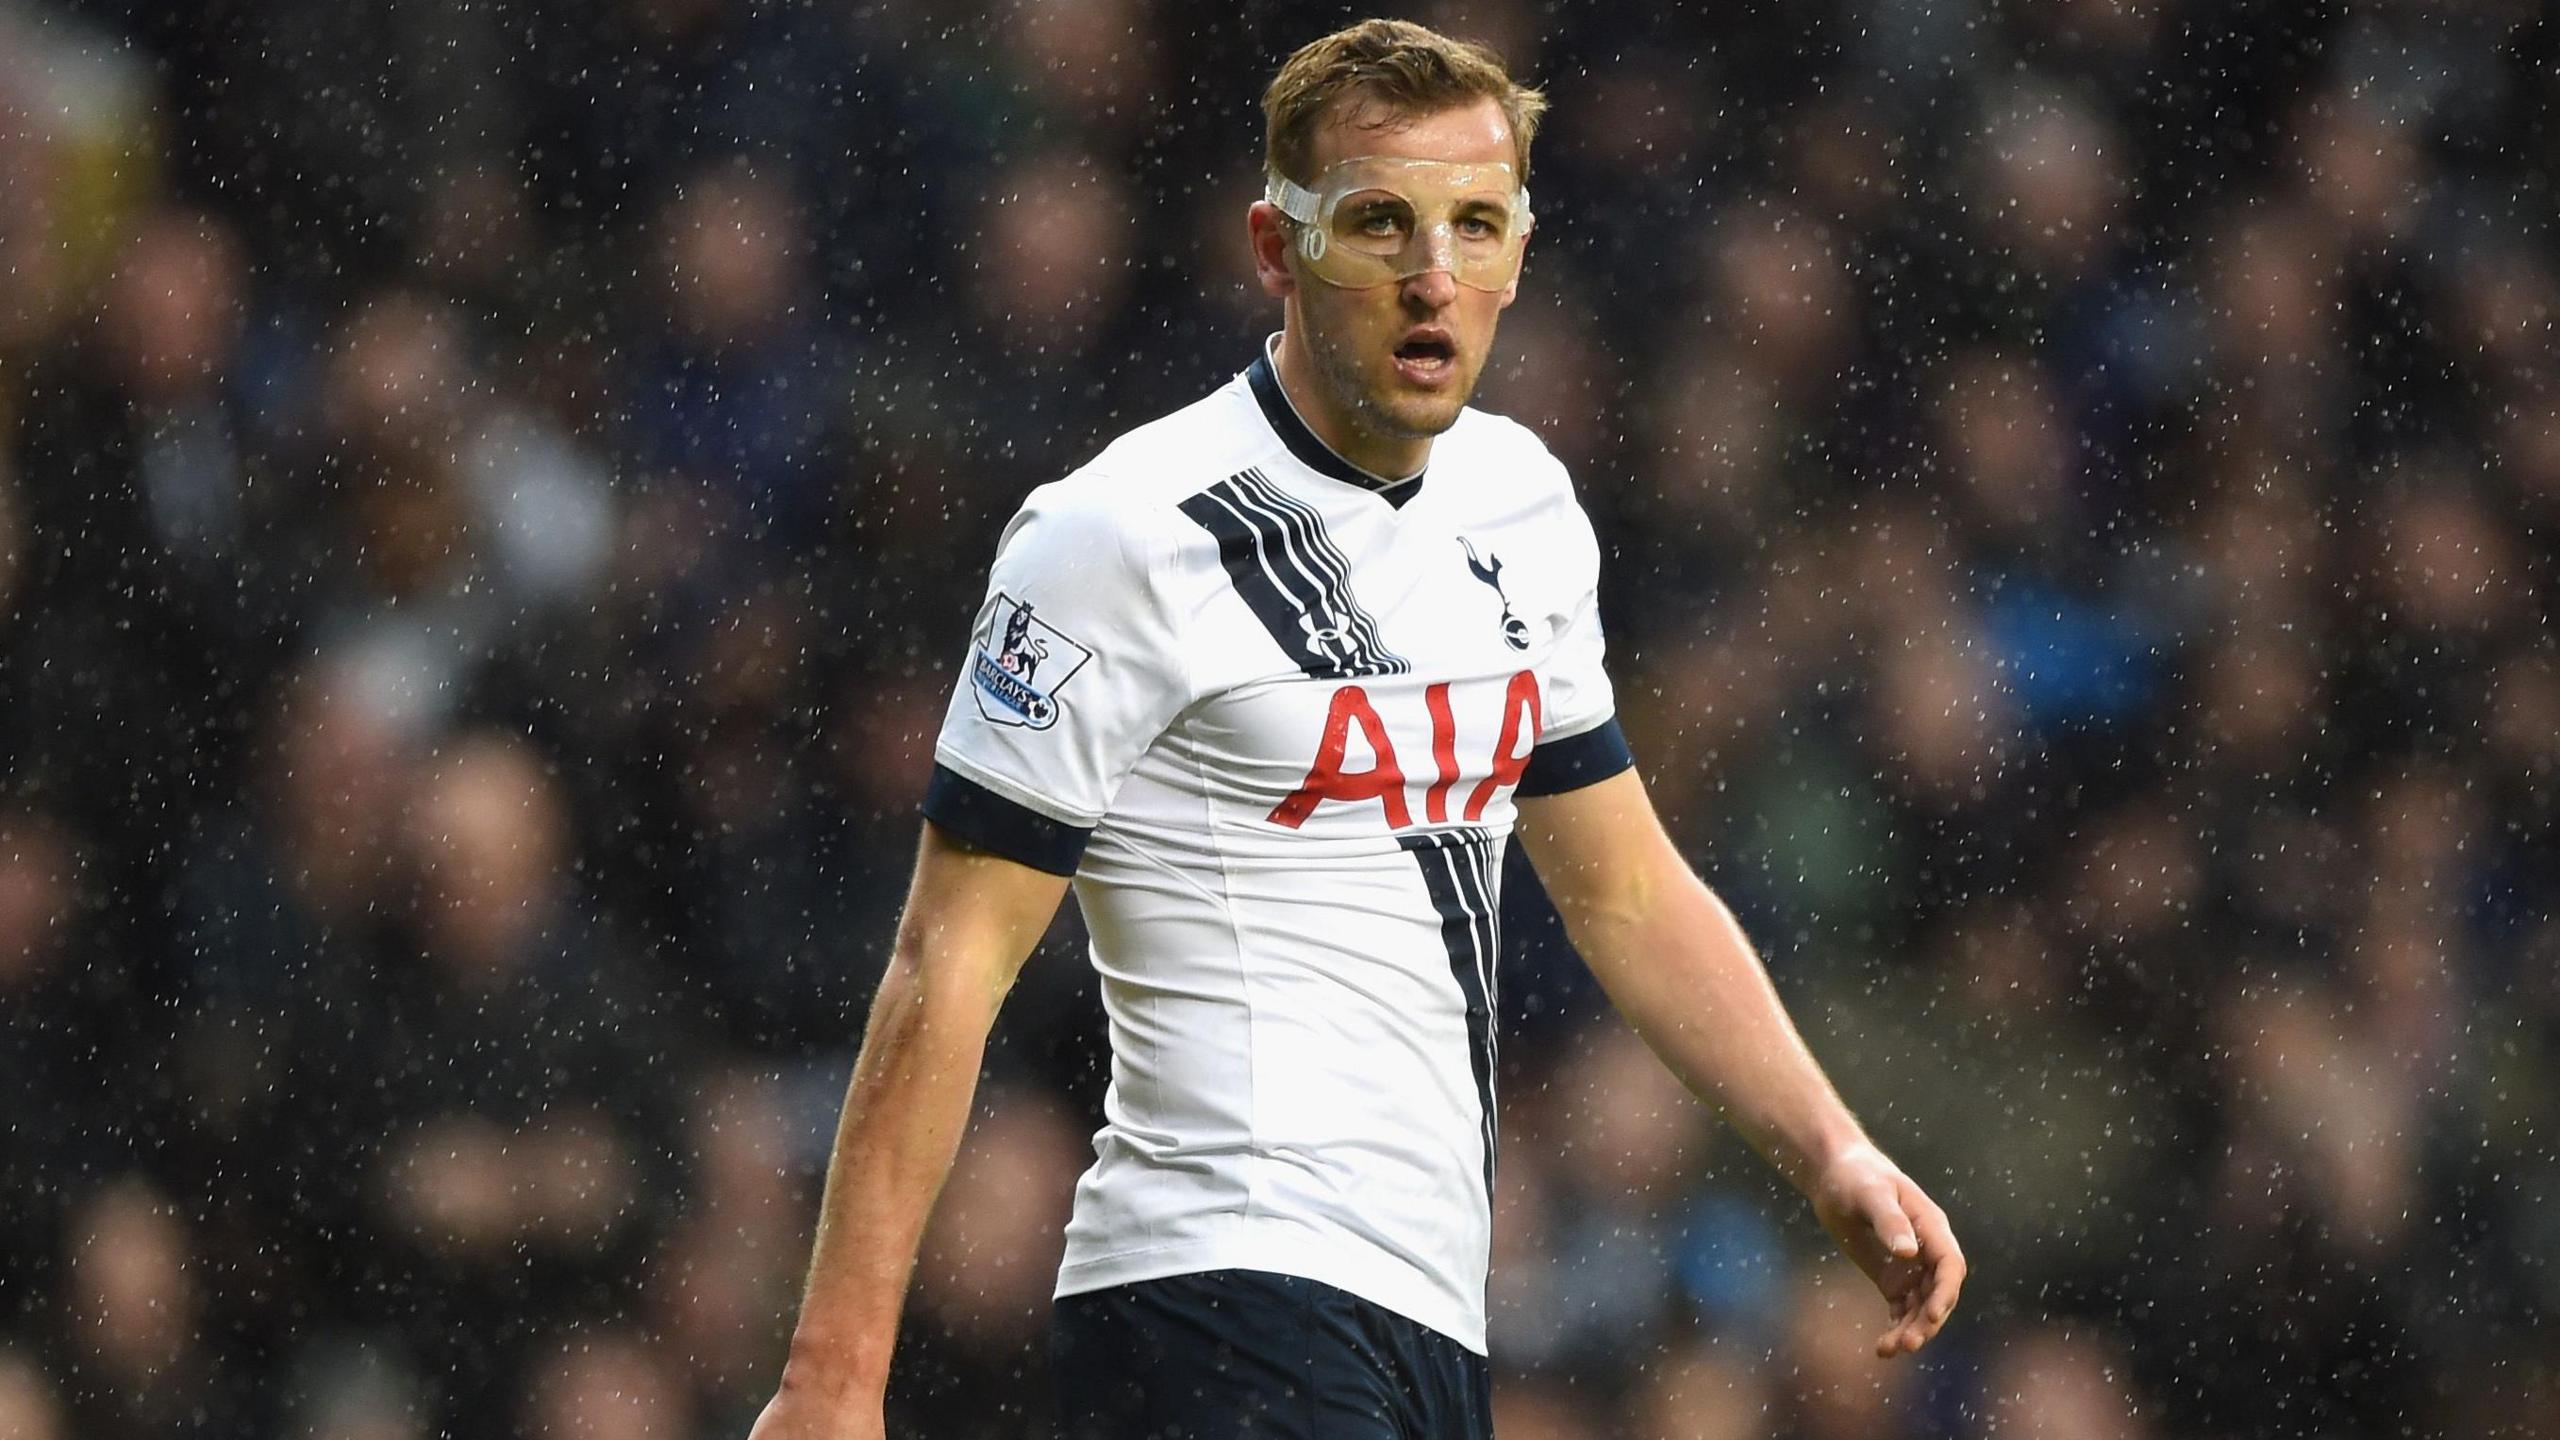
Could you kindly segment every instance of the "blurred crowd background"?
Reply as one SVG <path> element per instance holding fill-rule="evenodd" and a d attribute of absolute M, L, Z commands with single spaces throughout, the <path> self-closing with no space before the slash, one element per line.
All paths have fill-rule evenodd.
<path fill-rule="evenodd" d="M 1023 492 L 1242 369 L 1277 313 L 1252 285 L 1240 218 L 1258 183 L 1258 90 L 1282 54 L 1361 11 L 1338 5 L 1012 0 L 0 0 L 0 1369 L 0 1435 L 26 1440 L 741 1437 L 778 1373 L 831 1127 L 910 859 L 931 743 L 1000 524 Z M 1693 858 L 1744 914 L 1814 1045 L 1883 1142 L 1948 1205 L 1974 1262 L 1964 1311 L 1915 1363 L 1870 1358 L 1884 1309 L 1777 1184 L 1611 1018 L 1514 866 L 1494 1336 L 1503 1440 L 2337 1440 L 2560 1435 L 2560 375 L 2553 177 L 2560 164 L 2560 23 L 2530 0 L 1755 0 L 1697 7 L 1489 0 L 1388 8 L 1494 44 L 1556 103 L 1534 164 L 1541 227 L 1482 402 L 1535 424 L 1572 468 L 1613 561 L 1604 602 L 1624 716 L 1652 788 Z M 960 1440 L 1045 1435 L 1043 1331 L 1058 1228 L 1099 1107 L 1101 1019 L 1068 915 L 1014 997 L 910 1307 L 892 1433 Z"/>

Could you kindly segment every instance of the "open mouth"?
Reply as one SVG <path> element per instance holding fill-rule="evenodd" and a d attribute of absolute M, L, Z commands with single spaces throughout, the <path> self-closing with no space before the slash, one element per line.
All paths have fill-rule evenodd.
<path fill-rule="evenodd" d="M 1436 383 L 1446 378 L 1453 368 L 1456 353 L 1454 343 L 1445 333 L 1426 331 L 1410 335 L 1393 353 L 1398 371 L 1409 380 L 1424 383 Z"/>

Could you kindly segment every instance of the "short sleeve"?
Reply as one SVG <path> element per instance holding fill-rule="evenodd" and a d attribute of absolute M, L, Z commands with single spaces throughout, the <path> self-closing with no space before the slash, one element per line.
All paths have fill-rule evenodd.
<path fill-rule="evenodd" d="M 1616 717 L 1613 690 L 1605 668 L 1605 645 L 1598 605 L 1599 553 L 1589 520 L 1566 493 L 1574 535 L 1580 540 L 1578 584 L 1563 621 L 1547 675 L 1541 734 L 1515 793 L 1531 797 L 1565 792 L 1607 779 L 1632 767 L 1634 761 Z"/>
<path fill-rule="evenodd" d="M 1129 514 L 1098 491 L 1106 482 L 1081 478 L 1036 490 L 1004 532 L 936 748 L 936 766 L 924 803 L 925 816 L 966 842 L 1053 873 L 1071 874 L 1126 775 L 1188 700 L 1187 675 L 1160 591 L 1165 570 L 1151 535 L 1133 528 Z"/>

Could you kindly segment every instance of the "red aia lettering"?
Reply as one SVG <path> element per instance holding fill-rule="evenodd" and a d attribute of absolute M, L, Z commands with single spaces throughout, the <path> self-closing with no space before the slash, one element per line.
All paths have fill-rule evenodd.
<path fill-rule="evenodd" d="M 1291 828 L 1299 828 L 1322 800 L 1355 801 L 1375 799 L 1383 802 L 1389 827 L 1401 829 L 1412 824 L 1405 794 L 1406 781 L 1383 723 L 1360 686 L 1343 686 L 1333 695 L 1318 755 L 1301 785 L 1271 811 L 1270 821 Z M 1342 769 L 1350 728 L 1356 722 L 1376 759 L 1373 768 L 1348 772 Z"/>
<path fill-rule="evenodd" d="M 1459 777 L 1455 753 L 1455 726 L 1449 698 L 1450 685 L 1446 682 L 1431 684 L 1426 691 L 1426 701 L 1432 724 L 1433 754 L 1438 776 L 1426 794 L 1426 814 L 1430 823 L 1439 824 L 1447 821 L 1447 795 Z"/>
<path fill-rule="evenodd" d="M 1385 725 L 1361 686 L 1343 686 L 1333 694 L 1317 755 L 1303 783 L 1269 812 L 1268 820 L 1293 829 L 1301 827 L 1322 801 L 1380 801 L 1392 830 L 1412 825 L 1403 773 Z M 1534 674 L 1523 670 L 1510 678 L 1503 700 L 1503 716 L 1489 774 L 1470 792 L 1462 814 L 1467 822 L 1477 822 L 1502 789 L 1518 785 L 1533 752 L 1542 726 L 1542 701 Z M 1425 814 L 1434 825 L 1448 821 L 1448 795 L 1460 777 L 1456 754 L 1456 730 L 1448 682 L 1429 684 L 1424 697 L 1430 719 L 1435 778 L 1425 793 Z M 1352 726 L 1356 725 L 1376 760 L 1370 768 L 1347 772 L 1343 767 Z"/>
<path fill-rule="evenodd" d="M 1524 772 L 1542 726 L 1542 701 L 1532 672 L 1522 671 L 1512 677 L 1504 698 L 1504 714 L 1490 774 L 1471 792 L 1463 816 L 1469 822 L 1478 821 L 1489 803 L 1501 788 L 1516 785 Z M 1525 734 L 1527 746 L 1520 744 Z"/>

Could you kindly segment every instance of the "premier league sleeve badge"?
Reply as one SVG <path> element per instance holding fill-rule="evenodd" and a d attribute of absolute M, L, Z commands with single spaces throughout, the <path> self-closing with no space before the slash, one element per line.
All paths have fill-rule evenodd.
<path fill-rule="evenodd" d="M 991 723 L 1045 730 L 1055 725 L 1061 715 L 1056 695 L 1092 658 L 1092 652 L 1035 614 L 1034 606 L 999 590 L 991 601 L 976 632 L 970 660 L 971 688 L 980 715 Z"/>

